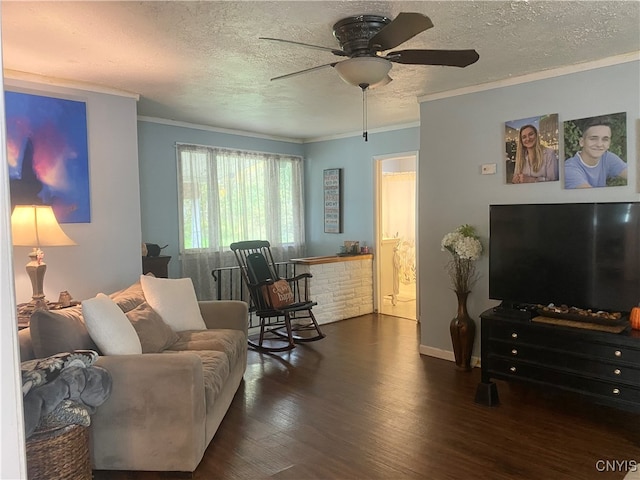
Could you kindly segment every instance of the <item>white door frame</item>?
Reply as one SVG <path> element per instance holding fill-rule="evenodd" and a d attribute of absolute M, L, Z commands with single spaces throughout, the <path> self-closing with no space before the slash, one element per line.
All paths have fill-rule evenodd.
<path fill-rule="evenodd" d="M 416 182 L 418 182 L 419 174 L 419 151 L 404 152 L 375 156 L 373 157 L 375 166 L 374 171 L 374 249 L 374 290 L 374 311 L 379 312 L 382 306 L 383 297 L 380 293 L 381 277 L 380 254 L 382 245 L 381 241 L 382 235 L 381 229 L 382 219 L 382 205 L 381 196 L 382 174 L 382 161 L 387 160 L 404 157 L 415 157 L 416 161 Z M 416 184 L 416 200 L 415 210 L 416 214 L 415 223 L 415 243 L 416 265 L 419 265 L 419 243 L 418 239 L 419 225 L 419 218 L 418 185 Z M 420 321 L 420 302 L 416 300 L 416 319 L 419 324 Z M 416 296 L 419 291 L 419 269 L 416 272 Z"/>
<path fill-rule="evenodd" d="M 0 458 L 0 478 L 27 479 L 26 449 L 24 427 L 24 417 L 22 400 L 22 380 L 20 374 L 20 352 L 18 338 L 17 317 L 10 218 L 11 212 L 6 147 L 6 126 L 4 96 L 0 100 L 0 160 L 3 166 L 0 170 L 0 316 L 0 374 L 2 393 L 2 408 L 0 412 L 1 447 Z M 0 86 L 4 91 L 4 78 L 0 78 Z M 2 54 L 0 50 L 0 67 L 2 64 Z"/>

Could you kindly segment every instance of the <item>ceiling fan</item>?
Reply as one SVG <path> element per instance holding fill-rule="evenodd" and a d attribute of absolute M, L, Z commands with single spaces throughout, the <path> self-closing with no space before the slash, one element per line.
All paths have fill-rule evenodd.
<path fill-rule="evenodd" d="M 340 45 L 339 49 L 268 37 L 259 37 L 260 39 L 287 43 L 331 52 L 334 55 L 348 59 L 329 63 L 272 78 L 271 80 L 279 80 L 333 66 L 344 81 L 363 90 L 388 84 L 392 80 L 388 73 L 392 67 L 392 63 L 465 67 L 474 63 L 480 58 L 476 50 L 429 50 L 423 49 L 399 50 L 380 54 L 396 47 L 433 26 L 431 20 L 422 13 L 399 13 L 393 20 L 383 16 L 365 14 L 344 18 L 333 25 L 333 33 Z"/>

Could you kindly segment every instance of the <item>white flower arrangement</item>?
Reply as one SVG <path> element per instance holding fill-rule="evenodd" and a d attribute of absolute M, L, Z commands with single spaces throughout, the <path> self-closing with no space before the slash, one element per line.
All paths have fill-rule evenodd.
<path fill-rule="evenodd" d="M 478 278 L 474 263 L 481 255 L 483 250 L 482 245 L 474 227 L 466 224 L 460 226 L 452 232 L 446 234 L 443 238 L 441 242 L 442 251 L 447 251 L 451 254 L 452 258 L 447 265 L 447 269 L 451 278 L 453 288 L 457 292 L 462 293 L 469 292 L 472 286 L 474 285 Z"/>

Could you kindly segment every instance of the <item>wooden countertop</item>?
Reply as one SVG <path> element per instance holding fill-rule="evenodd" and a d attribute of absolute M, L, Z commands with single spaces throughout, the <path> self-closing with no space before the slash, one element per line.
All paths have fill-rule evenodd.
<path fill-rule="evenodd" d="M 334 263 L 359 260 L 372 259 L 374 255 L 370 253 L 368 254 L 347 255 L 341 256 L 336 255 L 330 256 L 325 256 L 311 257 L 292 259 L 290 261 L 291 263 L 307 265 L 314 265 L 330 263 Z"/>

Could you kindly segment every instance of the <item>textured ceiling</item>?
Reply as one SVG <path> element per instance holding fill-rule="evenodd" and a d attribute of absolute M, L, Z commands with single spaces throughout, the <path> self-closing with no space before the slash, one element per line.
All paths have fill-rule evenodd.
<path fill-rule="evenodd" d="M 321 1 L 269 1 L 61 2 L 2 1 L 2 38 L 4 67 L 7 75 L 25 72 L 55 79 L 87 83 L 139 94 L 138 115 L 294 139 L 308 139 L 360 131 L 362 127 L 362 96 L 359 88 L 344 84 L 332 67 L 273 82 L 272 77 L 339 60 L 329 52 L 257 39 L 264 36 L 338 48 L 331 26 L 344 17 L 361 14 L 376 14 L 394 18 L 399 12 L 420 12 L 430 17 L 435 27 L 421 33 L 398 48 L 455 49 L 476 48 L 481 60 L 467 68 L 420 66 L 394 64 L 390 74 L 395 81 L 368 94 L 368 130 L 419 121 L 418 98 L 425 95 L 640 51 L 640 1 L 413 1 Z"/>

